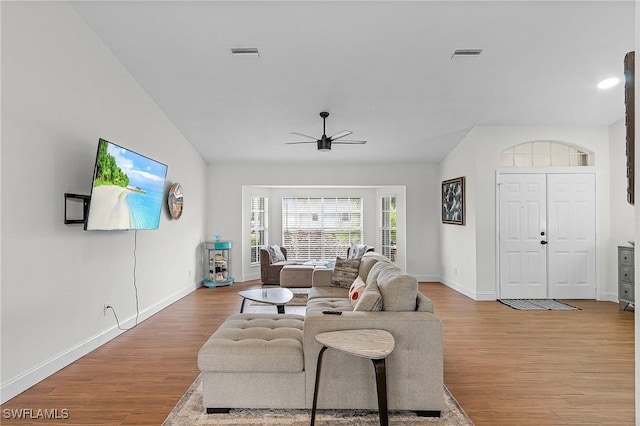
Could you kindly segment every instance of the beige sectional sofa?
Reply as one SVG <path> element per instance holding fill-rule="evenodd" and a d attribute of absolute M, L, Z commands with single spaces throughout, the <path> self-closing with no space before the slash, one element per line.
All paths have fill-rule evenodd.
<path fill-rule="evenodd" d="M 358 275 L 367 284 L 366 291 L 379 289 L 382 304 L 375 304 L 376 311 L 355 310 L 349 298 L 349 289 L 332 286 L 332 270 L 315 270 L 305 315 L 237 314 L 227 320 L 203 347 L 198 355 L 198 364 L 203 374 L 203 403 L 208 412 L 233 408 L 312 408 L 317 359 L 321 346 L 314 338 L 320 332 L 348 329 L 381 329 L 389 331 L 394 337 L 396 346 L 386 361 L 388 406 L 390 410 L 412 410 L 424 415 L 440 415 L 444 405 L 443 390 L 443 338 L 441 321 L 434 315 L 432 301 L 418 291 L 417 279 L 401 271 L 385 257 L 375 252 L 368 252 L 360 260 Z M 318 398 L 318 409 L 377 409 L 375 374 L 370 360 L 349 355 L 330 349 L 325 352 Z M 341 310 L 342 316 L 322 314 L 323 310 Z"/>

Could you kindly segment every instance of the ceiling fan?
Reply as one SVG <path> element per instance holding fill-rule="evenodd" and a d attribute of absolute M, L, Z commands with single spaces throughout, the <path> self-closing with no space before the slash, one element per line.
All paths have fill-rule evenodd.
<path fill-rule="evenodd" d="M 326 135 L 326 119 L 330 114 L 327 112 L 320 112 L 320 116 L 323 120 L 323 133 L 320 139 L 304 134 L 297 132 L 290 132 L 293 134 L 314 140 L 312 141 L 307 141 L 287 142 L 284 144 L 294 144 L 317 143 L 317 150 L 325 152 L 330 151 L 332 144 L 365 144 L 367 141 L 351 140 L 341 139 L 351 134 L 353 132 L 345 130 L 328 137 Z"/>

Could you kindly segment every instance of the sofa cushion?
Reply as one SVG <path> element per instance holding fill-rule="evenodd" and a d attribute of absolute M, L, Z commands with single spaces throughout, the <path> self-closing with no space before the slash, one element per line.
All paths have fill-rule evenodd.
<path fill-rule="evenodd" d="M 349 298 L 351 303 L 353 307 L 355 307 L 365 288 L 366 284 L 359 275 L 352 284 L 349 290 Z"/>
<path fill-rule="evenodd" d="M 384 261 L 388 262 L 387 258 L 379 254 L 375 253 L 366 253 L 361 259 L 359 270 L 359 276 L 367 283 L 367 277 L 371 269 L 376 263 L 380 261 Z"/>
<path fill-rule="evenodd" d="M 379 274 L 383 271 L 393 271 L 398 274 L 401 273 L 401 269 L 393 264 L 389 260 L 384 261 L 378 260 L 371 268 L 367 275 L 366 280 L 367 285 L 373 281 L 378 279 Z M 380 284 L 380 282 L 377 283 Z M 384 299 L 384 293 L 383 296 Z"/>
<path fill-rule="evenodd" d="M 353 311 L 353 308 L 349 300 L 345 298 L 316 298 L 308 301 L 307 306 L 305 310 L 306 314 L 313 312 L 321 312 L 325 310 L 345 311 L 348 312 Z"/>
<path fill-rule="evenodd" d="M 336 261 L 330 285 L 335 287 L 339 287 L 349 289 L 359 272 L 360 259 L 346 259 L 338 257 Z"/>
<path fill-rule="evenodd" d="M 410 275 L 399 272 L 390 268 L 381 270 L 377 277 L 377 283 L 381 293 L 383 302 L 383 310 L 388 311 L 415 311 L 418 289 L 417 279 Z"/>
<path fill-rule="evenodd" d="M 361 296 L 358 300 L 354 308 L 354 311 L 381 311 L 383 308 L 383 304 L 382 297 L 380 292 L 376 281 L 374 280 L 368 285 L 366 287 Z"/>
<path fill-rule="evenodd" d="M 328 298 L 335 299 L 339 298 L 348 300 L 348 289 L 343 288 L 339 287 L 329 287 L 331 286 L 318 287 L 312 286 L 309 290 L 308 300 L 319 298 Z"/>

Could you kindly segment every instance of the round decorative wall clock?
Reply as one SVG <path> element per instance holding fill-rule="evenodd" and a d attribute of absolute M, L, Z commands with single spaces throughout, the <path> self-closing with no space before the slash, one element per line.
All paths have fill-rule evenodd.
<path fill-rule="evenodd" d="M 170 215 L 174 219 L 180 219 L 183 209 L 183 192 L 182 187 L 180 183 L 174 183 L 169 190 L 167 201 Z"/>

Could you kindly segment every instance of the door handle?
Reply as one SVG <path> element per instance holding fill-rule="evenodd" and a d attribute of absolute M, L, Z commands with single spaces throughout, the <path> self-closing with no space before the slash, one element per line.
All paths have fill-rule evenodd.
<path fill-rule="evenodd" d="M 543 240 L 539 242 L 541 243 L 540 244 L 544 245 L 548 244 L 548 242 L 544 240 Z"/>

